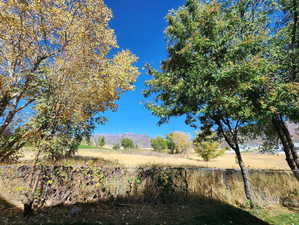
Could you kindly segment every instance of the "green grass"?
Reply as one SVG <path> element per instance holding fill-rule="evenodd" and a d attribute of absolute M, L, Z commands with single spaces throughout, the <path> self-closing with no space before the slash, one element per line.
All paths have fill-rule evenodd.
<path fill-rule="evenodd" d="M 293 214 L 282 214 L 269 219 L 269 222 L 271 222 L 276 225 L 276 224 L 279 225 L 295 225 L 299 224 L 299 213 L 295 213 Z"/>
<path fill-rule="evenodd" d="M 298 225 L 299 223 L 299 211 L 294 211 L 284 212 L 280 211 L 272 212 L 268 210 L 255 210 L 257 211 L 253 211 L 252 214 L 262 219 L 272 225 Z"/>
<path fill-rule="evenodd" d="M 100 149 L 96 146 L 84 145 L 83 145 L 79 145 L 79 149 Z"/>

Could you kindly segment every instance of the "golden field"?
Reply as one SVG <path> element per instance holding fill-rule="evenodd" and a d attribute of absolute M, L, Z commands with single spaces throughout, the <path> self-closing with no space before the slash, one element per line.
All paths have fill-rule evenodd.
<path fill-rule="evenodd" d="M 101 159 L 108 161 L 118 162 L 118 164 L 128 167 L 135 167 L 149 165 L 155 165 L 177 167 L 198 167 L 221 168 L 239 168 L 238 164 L 236 163 L 235 154 L 230 154 L 228 153 L 222 156 L 212 160 L 208 162 L 203 161 L 200 157 L 193 153 L 188 154 L 184 155 L 171 155 L 164 153 L 159 153 L 148 151 L 137 150 L 133 152 L 127 153 L 108 151 L 93 149 L 79 149 L 76 155 L 81 157 Z M 244 160 L 248 168 L 255 169 L 265 169 L 284 170 L 288 170 L 289 168 L 286 162 L 284 155 L 261 154 L 253 153 L 242 153 Z"/>
<path fill-rule="evenodd" d="M 234 154 L 227 153 L 220 157 L 209 162 L 204 161 L 194 153 L 177 155 L 172 155 L 145 150 L 137 150 L 126 152 L 98 149 L 79 149 L 75 157 L 56 161 L 44 161 L 50 165 L 78 166 L 93 166 L 91 167 L 112 166 L 112 172 L 115 167 L 137 167 L 156 165 L 161 166 L 182 167 L 238 168 Z M 192 193 L 191 199 L 183 204 L 190 216 L 201 214 L 205 209 L 210 208 L 212 212 L 211 216 L 215 215 L 215 206 L 221 202 L 231 208 L 237 209 L 246 207 L 246 201 L 243 188 L 243 184 L 240 177 L 235 171 L 233 174 L 220 170 L 203 170 L 191 169 L 185 170 L 185 176 L 179 176 L 175 181 L 182 181 L 187 182 L 188 190 Z M 266 212 L 258 211 L 258 217 L 270 220 L 272 225 L 288 224 L 280 222 L 286 218 L 277 218 L 278 223 L 274 223 L 272 218 L 282 215 L 290 215 L 289 224 L 298 224 L 298 215 L 297 211 L 292 211 L 282 207 L 284 200 L 290 196 L 294 196 L 298 188 L 298 181 L 288 172 L 251 171 L 251 181 L 257 204 Z M 11 177 L 0 179 L 0 218 L 7 218 L 7 211 L 1 211 L 1 204 L 10 210 L 11 213 L 18 212 L 10 215 L 13 220 L 23 221 L 22 211 L 23 205 L 21 201 L 21 189 L 26 183 L 21 183 L 17 180 L 18 176 L 14 176 L 12 180 Z M 249 168 L 257 169 L 289 170 L 283 155 L 277 155 L 250 153 L 243 153 L 243 158 Z M 105 180 L 104 184 L 106 189 L 119 194 L 121 190 L 125 193 L 132 185 L 128 181 L 136 178 L 138 173 L 134 174 L 119 173 L 119 177 L 112 176 L 111 180 Z M 130 207 L 136 207 L 137 213 L 144 220 L 149 220 L 149 217 L 141 216 L 140 209 L 148 209 L 156 215 L 159 211 L 165 218 L 165 214 L 169 214 L 169 208 L 161 212 L 161 208 L 154 212 L 157 207 L 165 206 L 162 204 L 155 205 L 153 209 L 148 205 L 143 203 L 142 205 L 132 204 L 126 204 L 126 210 Z M 99 205 L 93 203 L 87 204 L 78 202 L 79 207 L 86 207 L 82 212 L 92 212 L 87 217 L 93 218 L 94 215 L 100 215 L 102 220 L 102 212 L 115 212 L 109 206 L 103 205 L 106 210 L 101 209 L 101 213 L 94 213 L 95 209 L 99 209 Z M 65 218 L 62 215 L 57 217 L 57 213 L 66 214 L 74 206 L 70 205 L 68 209 L 66 205 L 57 210 L 50 208 L 46 209 L 49 218 Z M 33 161 L 35 153 L 32 149 L 28 148 L 23 151 L 23 157 L 20 161 L 21 164 L 30 165 Z M 143 190 L 152 190 L 153 186 L 149 185 L 151 180 L 146 180 L 138 186 L 139 194 L 148 193 Z M 197 199 L 196 196 L 203 196 L 214 199 L 208 199 L 208 205 L 204 205 L 202 200 Z M 152 170 L 149 167 L 149 171 L 156 171 L 156 176 L 160 176 L 167 170 Z M 81 192 L 92 193 L 84 185 Z M 11 174 L 9 166 L 2 171 L 9 171 L 2 174 Z M 114 216 L 118 219 L 123 213 L 119 215 L 117 211 Z M 277 215 L 271 215 L 277 207 Z M 200 204 L 195 207 L 191 204 Z M 247 224 L 246 222 L 236 224 Z M 228 212 L 231 215 L 236 213 Z M 154 216 L 150 214 L 150 219 Z M 160 216 L 156 216 L 158 221 Z M 124 168 L 123 171 L 129 171 Z M 134 219 L 137 216 L 133 214 Z M 226 224 L 230 224 L 230 220 Z M 177 209 L 175 205 L 173 208 Z M 194 209 L 198 210 L 193 212 Z"/>
<path fill-rule="evenodd" d="M 126 167 L 134 167 L 156 165 L 160 166 L 179 167 L 194 167 L 217 168 L 229 169 L 236 168 L 240 168 L 236 162 L 235 154 L 231 153 L 227 153 L 219 157 L 208 162 L 204 161 L 195 153 L 171 155 L 166 153 L 160 153 L 149 150 L 134 150 L 130 152 L 126 152 L 97 149 L 79 149 L 75 158 L 80 159 L 81 163 L 85 161 L 87 162 L 91 160 L 101 162 L 101 165 L 117 165 L 115 164 Z M 290 170 L 286 162 L 284 154 L 277 155 L 269 154 L 261 154 L 250 152 L 244 152 L 242 155 L 247 167 L 251 169 L 262 169 L 285 170 Z M 31 161 L 34 159 L 35 153 L 29 149 L 25 149 L 21 161 Z"/>

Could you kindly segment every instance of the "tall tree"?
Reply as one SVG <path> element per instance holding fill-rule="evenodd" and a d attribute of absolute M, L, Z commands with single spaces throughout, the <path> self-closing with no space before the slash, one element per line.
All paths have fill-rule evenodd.
<path fill-rule="evenodd" d="M 299 98 L 299 3 L 295 0 L 282 0 L 278 1 L 279 11 L 282 15 L 277 22 L 278 28 L 273 39 L 275 46 L 272 51 L 272 63 L 275 63 L 279 65 L 278 69 L 273 72 L 276 73 L 272 76 L 279 82 L 275 82 L 275 88 L 270 89 L 270 102 L 267 104 L 271 107 L 272 115 L 272 123 L 283 146 L 288 164 L 293 171 L 299 181 L 299 158 L 293 143 L 292 138 L 286 124 L 286 120 L 290 120 L 296 123 L 299 123 L 299 106 L 298 102 Z"/>
<path fill-rule="evenodd" d="M 132 65 L 137 58 L 128 51 L 122 51 L 111 57 L 110 50 L 117 47 L 114 31 L 109 28 L 108 24 L 112 16 L 111 11 L 106 6 L 102 0 L 83 0 L 75 1 L 53 0 L 46 0 L 18 1 L 10 0 L 8 1 L 0 1 L 0 123 L 0 138 L 18 113 L 28 108 L 35 111 L 36 115 L 26 127 L 26 137 L 42 132 L 40 137 L 49 140 L 57 134 L 68 133 L 68 127 L 78 127 L 74 130 L 87 126 L 89 120 L 99 112 L 109 109 L 116 109 L 115 102 L 122 93 L 133 88 L 133 84 L 139 71 Z"/>
<path fill-rule="evenodd" d="M 230 4 L 225 3 L 221 4 L 214 1 L 207 3 L 203 3 L 196 0 L 188 0 L 186 5 L 167 15 L 168 25 L 166 32 L 168 39 L 168 58 L 162 64 L 162 73 L 149 67 L 149 72 L 154 78 L 147 82 L 148 88 L 145 92 L 146 97 L 153 93 L 156 97 L 156 103 L 148 104 L 148 108 L 156 115 L 160 117 L 160 124 L 166 121 L 172 116 L 187 115 L 186 122 L 192 126 L 196 126 L 200 120 L 202 138 L 210 135 L 214 132 L 226 141 L 236 154 L 243 178 L 245 194 L 254 208 L 254 199 L 248 172 L 245 166 L 240 150 L 240 143 L 242 139 L 240 135 L 240 129 L 253 123 L 252 118 L 253 106 L 247 96 L 254 90 L 261 86 L 262 75 L 271 67 L 262 56 L 265 43 L 268 39 L 266 25 L 267 16 L 263 13 L 255 14 L 262 7 L 254 1 L 236 1 Z"/>
<path fill-rule="evenodd" d="M 263 135 L 269 139 L 266 141 L 270 143 L 277 138 L 282 145 L 286 156 L 286 161 L 296 177 L 299 181 L 299 158 L 293 143 L 292 137 L 288 129 L 287 122 L 290 121 L 297 123 L 299 122 L 299 107 L 298 103 L 299 95 L 299 35 L 299 6 L 296 0 L 278 0 L 273 2 L 271 13 L 267 15 L 271 18 L 268 26 L 270 30 L 269 41 L 265 47 L 267 50 L 263 56 L 269 63 L 269 65 L 276 65 L 266 72 L 260 78 L 261 87 L 256 89 L 249 95 L 247 95 L 254 107 L 252 113 L 255 114 L 254 118 L 256 122 L 256 133 L 260 130 Z"/>

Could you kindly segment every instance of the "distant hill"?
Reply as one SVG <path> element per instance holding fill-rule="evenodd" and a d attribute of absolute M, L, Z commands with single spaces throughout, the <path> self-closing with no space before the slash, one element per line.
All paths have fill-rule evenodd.
<path fill-rule="evenodd" d="M 122 134 L 97 134 L 92 137 L 93 141 L 96 142 L 97 142 L 99 136 L 103 136 L 105 137 L 105 141 L 107 145 L 111 145 L 118 144 L 120 143 L 122 139 L 127 138 L 133 140 L 134 144 L 136 144 L 139 146 L 137 147 L 146 148 L 150 148 L 151 146 L 151 141 L 150 143 L 151 138 L 149 136 L 140 134 L 130 133 L 126 133 Z"/>
<path fill-rule="evenodd" d="M 299 141 L 299 125 L 297 124 L 291 123 L 287 123 L 288 128 L 292 136 L 293 140 Z"/>
<path fill-rule="evenodd" d="M 286 124 L 292 137 L 292 140 L 295 142 L 293 143 L 298 143 L 299 141 L 299 125 L 294 123 L 287 122 Z M 243 145 L 242 143 L 241 148 L 246 148 L 250 149 L 251 148 L 255 148 L 259 146 L 263 143 L 263 140 L 260 138 L 255 139 L 247 140 Z M 228 145 L 224 140 L 222 143 L 222 147 L 228 147 Z"/>
<path fill-rule="evenodd" d="M 137 134 L 133 133 L 115 134 L 106 134 L 102 133 L 104 134 L 97 134 L 92 137 L 92 140 L 95 144 L 97 141 L 99 136 L 104 136 L 105 138 L 106 144 L 109 145 L 119 144 L 123 138 L 128 138 L 130 139 L 141 148 L 151 148 L 151 141 L 150 143 L 151 138 L 147 135 Z M 288 128 L 291 134 L 294 141 L 299 141 L 299 126 L 293 123 L 287 123 Z M 254 147 L 262 143 L 261 139 L 258 139 L 254 140 L 250 140 L 245 144 Z M 226 146 L 226 143 L 223 143 L 223 146 Z"/>

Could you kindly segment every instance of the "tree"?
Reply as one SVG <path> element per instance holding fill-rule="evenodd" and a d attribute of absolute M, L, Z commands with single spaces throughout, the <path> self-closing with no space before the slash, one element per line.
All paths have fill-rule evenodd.
<path fill-rule="evenodd" d="M 91 136 L 87 135 L 84 137 L 85 144 L 89 146 L 91 145 Z"/>
<path fill-rule="evenodd" d="M 158 151 L 160 152 L 167 149 L 168 148 L 168 144 L 166 139 L 159 136 L 153 139 L 151 139 L 151 145 L 154 150 L 154 151 Z"/>
<path fill-rule="evenodd" d="M 166 139 L 168 152 L 171 154 L 173 154 L 175 151 L 176 146 L 174 142 L 170 136 L 168 135 L 167 134 Z"/>
<path fill-rule="evenodd" d="M 266 127 L 268 130 L 262 129 L 263 131 L 273 133 L 279 140 L 283 147 L 286 156 L 286 160 L 299 182 L 299 158 L 290 133 L 286 124 L 287 121 L 298 123 L 299 107 L 298 108 L 299 91 L 299 87 L 298 83 L 299 79 L 299 5 L 297 0 L 277 0 L 274 10 L 281 16 L 271 23 L 277 26 L 270 26 L 272 35 L 271 41 L 272 45 L 268 49 L 267 59 L 268 57 L 270 63 L 278 66 L 268 74 L 264 84 L 263 90 L 259 95 L 252 99 L 256 106 L 257 117 L 259 120 L 259 128 L 263 126 L 264 123 L 271 123 L 273 127 Z M 269 139 L 273 139 L 273 134 L 267 138 Z"/>
<path fill-rule="evenodd" d="M 225 153 L 225 149 L 221 148 L 220 149 L 220 145 L 218 142 L 211 140 L 207 140 L 203 141 L 197 138 L 194 141 L 194 148 L 195 152 L 199 154 L 205 161 L 209 161 L 222 155 Z"/>
<path fill-rule="evenodd" d="M 267 14 L 272 20 L 268 22 L 268 26 L 269 31 L 268 38 L 264 45 L 264 51 L 260 56 L 269 64 L 264 66 L 264 73 L 255 77 L 256 84 L 251 84 L 250 92 L 243 93 L 248 100 L 248 105 L 252 104 L 251 111 L 248 107 L 248 112 L 251 116 L 254 123 L 251 127 L 250 131 L 261 136 L 265 141 L 262 147 L 265 150 L 272 149 L 281 143 L 286 156 L 286 161 L 296 177 L 299 181 L 299 158 L 290 133 L 287 126 L 287 122 L 291 122 L 298 123 L 299 107 L 298 108 L 299 91 L 299 87 L 298 83 L 299 79 L 299 19 L 298 4 L 296 0 L 277 0 L 268 2 L 272 3 L 269 8 L 264 5 L 258 13 Z"/>
<path fill-rule="evenodd" d="M 183 132 L 177 131 L 175 131 L 167 135 L 168 145 L 168 149 L 169 149 L 171 154 L 175 154 L 184 152 L 191 148 L 191 143 L 190 136 L 186 134 Z"/>
<path fill-rule="evenodd" d="M 121 140 L 121 146 L 125 149 L 133 149 L 135 145 L 134 144 L 134 143 L 131 139 L 127 138 L 125 138 Z"/>
<path fill-rule="evenodd" d="M 252 1 L 237 1 L 229 4 L 213 1 L 209 3 L 202 3 L 196 0 L 188 0 L 186 5 L 170 13 L 167 17 L 168 25 L 166 32 L 168 39 L 168 57 L 162 64 L 162 73 L 149 66 L 148 71 L 154 78 L 147 82 L 148 87 L 145 93 L 145 97 L 154 94 L 157 102 L 146 105 L 154 114 L 160 117 L 160 123 L 166 122 L 171 116 L 187 115 L 186 123 L 194 127 L 201 127 L 203 137 L 216 133 L 218 137 L 224 139 L 230 147 L 236 154 L 243 178 L 245 195 L 254 208 L 254 202 L 253 195 L 248 173 L 241 155 L 240 146 L 242 139 L 239 134 L 240 128 L 254 123 L 253 118 L 254 107 L 248 97 L 253 91 L 261 87 L 261 81 L 263 76 L 271 67 L 263 56 L 265 43 L 268 39 L 266 26 L 267 16 L 263 13 L 257 13 L 264 6 Z"/>
<path fill-rule="evenodd" d="M 98 141 L 98 146 L 103 147 L 105 144 L 105 137 L 103 136 L 99 136 Z"/>
<path fill-rule="evenodd" d="M 137 68 L 132 65 L 137 58 L 128 51 L 120 51 L 113 56 L 110 51 L 117 47 L 114 31 L 109 28 L 108 24 L 112 16 L 111 11 L 107 8 L 102 0 L 84 0 L 74 1 L 50 0 L 40 1 L 36 0 L 30 1 L 0 1 L 0 48 L 0 136 L 2 141 L 3 134 L 18 113 L 26 109 L 34 111 L 35 115 L 29 122 L 22 125 L 23 137 L 41 147 L 41 145 L 51 146 L 50 141 L 62 136 L 66 137 L 70 135 L 76 139 L 78 128 L 83 133 L 90 132 L 93 123 L 101 122 L 103 118 L 96 118 L 99 112 L 103 112 L 109 109 L 116 110 L 116 101 L 124 92 L 132 89 L 138 72 Z M 9 149 L 1 150 L 1 155 L 8 155 Z M 5 146 L 6 142 L 1 141 L 0 146 Z"/>

